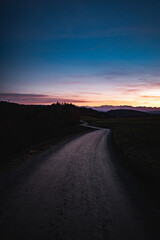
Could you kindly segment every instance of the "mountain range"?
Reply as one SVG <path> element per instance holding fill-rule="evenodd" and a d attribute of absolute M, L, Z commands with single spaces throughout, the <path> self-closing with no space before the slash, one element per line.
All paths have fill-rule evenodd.
<path fill-rule="evenodd" d="M 118 109 L 133 110 L 147 112 L 156 113 L 154 114 L 159 113 L 160 113 L 160 107 L 151 107 L 139 106 L 135 107 L 127 105 L 120 105 L 116 106 L 108 105 L 104 105 L 100 106 L 96 106 L 91 108 L 98 111 L 107 112 L 111 110 L 120 110 Z"/>

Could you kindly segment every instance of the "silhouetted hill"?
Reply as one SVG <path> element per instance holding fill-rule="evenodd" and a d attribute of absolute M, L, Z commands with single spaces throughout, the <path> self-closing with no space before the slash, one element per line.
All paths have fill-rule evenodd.
<path fill-rule="evenodd" d="M 134 110 L 119 109 L 117 110 L 111 110 L 106 113 L 106 116 L 109 118 L 133 118 L 137 117 L 135 118 L 140 117 L 148 117 L 152 116 L 148 113 Z"/>
<path fill-rule="evenodd" d="M 80 115 L 84 116 L 88 116 L 98 118 L 104 119 L 109 118 L 139 118 L 155 116 L 155 114 L 153 115 L 149 113 L 140 111 L 132 110 L 123 109 L 111 110 L 107 112 L 103 112 L 92 109 L 92 108 L 81 107 L 79 108 L 80 112 Z"/>
<path fill-rule="evenodd" d="M 107 114 L 105 112 L 101 112 L 93 109 L 92 108 L 84 107 L 79 107 L 79 109 L 80 115 L 84 116 L 88 116 L 98 118 L 106 118 Z"/>
<path fill-rule="evenodd" d="M 148 113 L 155 115 L 160 115 L 160 111 L 149 111 Z"/>

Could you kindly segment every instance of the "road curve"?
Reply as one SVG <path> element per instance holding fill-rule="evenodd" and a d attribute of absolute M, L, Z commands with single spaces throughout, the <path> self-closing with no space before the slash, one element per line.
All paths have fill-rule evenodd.
<path fill-rule="evenodd" d="M 20 166 L 13 173 L 8 176 L 3 176 L 1 183 L 0 222 L 1 228 L 0 235 L 0 239 L 5 240 L 42 240 L 61 240 L 82 240 L 99 240 L 103 239 L 108 240 L 140 240 L 153 239 L 150 234 L 148 227 L 145 225 L 143 217 L 128 191 L 128 187 L 134 189 L 133 182 L 125 183 L 120 177 L 119 172 L 125 171 L 115 159 L 109 147 L 109 140 L 110 130 L 100 129 L 84 135 L 59 145 L 48 150 Z"/>

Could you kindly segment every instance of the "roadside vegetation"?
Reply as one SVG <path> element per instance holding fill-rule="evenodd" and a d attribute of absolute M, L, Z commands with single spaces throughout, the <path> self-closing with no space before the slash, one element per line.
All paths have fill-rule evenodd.
<path fill-rule="evenodd" d="M 117 118 L 99 119 L 91 117 L 85 117 L 84 118 L 89 124 L 100 127 L 109 128 L 113 130 L 113 139 L 114 143 L 117 147 L 122 156 L 122 159 L 124 159 L 127 166 L 131 168 L 137 176 L 141 178 L 142 182 L 144 182 L 146 186 L 150 188 L 157 196 L 159 199 L 160 190 L 159 185 L 160 187 L 160 117 L 156 117 L 130 118 Z"/>

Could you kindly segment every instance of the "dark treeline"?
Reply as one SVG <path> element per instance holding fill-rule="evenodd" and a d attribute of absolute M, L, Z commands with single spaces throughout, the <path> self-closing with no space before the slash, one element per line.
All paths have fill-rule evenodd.
<path fill-rule="evenodd" d="M 77 107 L 71 104 L 53 104 L 49 106 L 33 105 L 21 105 L 13 103 L 4 102 L 0 102 L 0 144 L 2 149 L 0 153 L 1 157 L 1 162 L 5 161 L 4 158 L 6 159 L 28 147 L 43 141 L 48 140 L 54 138 L 62 137 L 76 132 L 76 127 L 80 120 L 80 115 L 79 111 Z"/>

